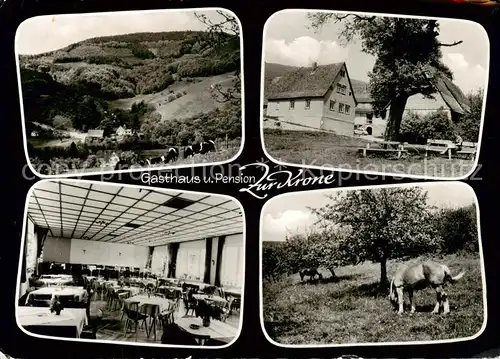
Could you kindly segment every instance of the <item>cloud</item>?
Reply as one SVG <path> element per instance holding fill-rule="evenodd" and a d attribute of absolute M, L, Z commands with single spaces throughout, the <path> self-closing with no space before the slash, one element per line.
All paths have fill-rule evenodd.
<path fill-rule="evenodd" d="M 298 210 L 288 210 L 277 215 L 266 214 L 262 221 L 263 231 L 267 233 L 266 240 L 283 240 L 285 235 L 290 231 L 292 233 L 301 232 L 314 223 L 315 217 L 309 212 Z"/>
<path fill-rule="evenodd" d="M 18 53 L 25 54 L 39 53 L 58 49 L 79 41 L 94 37 L 106 36 L 139 32 L 155 32 L 183 30 L 205 30 L 206 26 L 197 20 L 192 10 L 163 10 L 161 11 L 144 11 L 114 12 L 98 14 L 68 14 L 53 16 L 41 16 L 28 19 L 19 26 L 16 35 L 16 49 Z M 214 22 L 220 21 L 221 17 L 213 11 L 206 11 L 205 14 Z"/>
<path fill-rule="evenodd" d="M 478 64 L 472 65 L 468 62 L 463 54 L 459 53 L 447 53 L 443 59 L 444 63 L 450 68 L 454 75 L 454 82 L 461 88 L 464 93 L 468 93 L 484 87 L 486 76 L 486 69 L 482 66 Z"/>
<path fill-rule="evenodd" d="M 308 36 L 301 36 L 288 43 L 281 39 L 270 39 L 266 40 L 265 49 L 265 58 L 266 62 L 270 62 L 296 66 L 310 66 L 315 60 L 319 64 L 325 64 L 346 61 L 348 54 L 348 49 L 342 47 L 334 41 L 319 41 Z"/>

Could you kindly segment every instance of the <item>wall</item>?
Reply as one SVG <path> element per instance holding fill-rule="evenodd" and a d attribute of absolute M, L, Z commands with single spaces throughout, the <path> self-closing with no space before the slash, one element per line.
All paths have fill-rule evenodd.
<path fill-rule="evenodd" d="M 71 255 L 71 241 L 70 239 L 47 236 L 47 237 L 44 243 L 43 252 L 43 261 L 47 262 L 70 263 Z"/>
<path fill-rule="evenodd" d="M 205 269 L 205 259 L 206 247 L 205 240 L 198 240 L 196 241 L 192 241 L 180 243 L 176 264 L 176 277 L 179 278 L 203 281 Z"/>
<path fill-rule="evenodd" d="M 108 265 L 114 266 L 137 267 L 144 268 L 148 259 L 149 251 L 149 247 L 117 243 L 112 243 L 75 239 L 71 239 L 71 248 L 70 263 L 79 264 L 85 264 Z"/>
<path fill-rule="evenodd" d="M 235 235 L 226 236 L 222 256 L 221 281 L 222 286 L 242 287 L 243 283 L 244 269 L 244 253 L 243 234 L 233 234 Z"/>
<path fill-rule="evenodd" d="M 376 137 L 380 137 L 384 135 L 386 126 L 387 125 L 387 121 L 379 117 L 373 117 L 372 120 L 372 124 L 367 124 L 367 119 L 365 114 L 360 114 L 355 117 L 355 124 L 363 126 L 365 129 L 369 127 L 373 128 L 372 129 L 372 135 Z"/>
<path fill-rule="evenodd" d="M 168 261 L 170 260 L 168 250 L 168 246 L 167 245 L 163 246 L 159 246 L 154 248 L 152 260 L 151 265 L 151 269 L 152 273 L 155 273 L 164 276 L 168 276 Z"/>
<path fill-rule="evenodd" d="M 322 121 L 322 129 L 335 132 L 336 134 L 352 136 L 353 134 L 354 127 L 354 123 L 349 121 L 342 120 L 330 118 L 324 118 Z"/>
<path fill-rule="evenodd" d="M 47 237 L 44 247 L 43 258 L 43 262 L 55 262 L 77 264 L 88 264 L 136 267 L 144 268 L 147 261 L 149 248 L 144 246 L 138 246 L 126 244 L 101 242 L 85 240 Z"/>
<path fill-rule="evenodd" d="M 350 86 L 347 71 L 345 77 L 340 77 L 340 71 L 333 84 L 333 88 L 328 91 L 323 106 L 323 115 L 325 119 L 338 120 L 336 121 L 324 121 L 325 129 L 336 131 L 334 127 L 329 128 L 326 126 L 331 126 L 335 124 L 350 123 L 351 125 L 351 134 L 353 129 L 356 105 L 355 100 Z M 341 103 L 349 106 L 349 113 L 339 112 L 339 104 Z M 340 84 L 346 87 L 345 95 L 337 92 L 337 84 Z M 344 132 L 345 125 L 339 125 L 340 127 L 338 132 Z M 330 101 L 335 101 L 332 111 L 330 107 Z M 346 70 L 345 65 L 342 69 Z"/>
<path fill-rule="evenodd" d="M 290 109 L 290 100 L 272 100 L 268 101 L 268 106 L 267 115 L 272 117 L 274 116 L 279 118 L 280 120 L 312 127 L 316 128 L 320 128 L 321 123 L 320 122 L 323 109 L 323 99 L 311 99 L 309 109 L 305 109 L 306 99 L 294 99 L 294 109 Z M 279 104 L 279 110 L 278 107 L 278 102 Z"/>

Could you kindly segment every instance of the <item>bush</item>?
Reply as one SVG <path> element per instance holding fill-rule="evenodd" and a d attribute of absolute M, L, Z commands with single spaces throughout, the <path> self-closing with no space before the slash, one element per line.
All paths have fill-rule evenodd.
<path fill-rule="evenodd" d="M 436 227 L 441 238 L 441 249 L 443 253 L 450 254 L 462 251 L 469 252 L 478 252 L 479 248 L 479 242 L 477 228 L 477 221 L 475 204 L 470 206 L 459 208 L 445 209 L 441 210 L 436 216 Z"/>
<path fill-rule="evenodd" d="M 428 115 L 422 116 L 415 113 L 411 112 L 403 118 L 400 131 L 399 140 L 405 142 L 416 144 L 426 144 L 428 139 L 455 140 L 455 131 L 452 124 L 445 111 L 437 111 Z"/>
<path fill-rule="evenodd" d="M 69 118 L 64 116 L 58 115 L 56 115 L 53 119 L 53 127 L 56 129 L 63 130 L 67 130 L 71 128 L 72 128 L 72 120 Z"/>

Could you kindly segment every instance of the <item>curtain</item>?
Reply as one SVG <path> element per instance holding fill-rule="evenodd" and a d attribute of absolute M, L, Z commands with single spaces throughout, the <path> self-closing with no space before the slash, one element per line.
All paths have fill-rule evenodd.
<path fill-rule="evenodd" d="M 205 260 L 205 264 L 203 281 L 206 283 L 210 283 L 211 262 L 212 248 L 212 242 L 213 244 L 212 238 L 207 238 L 206 241 Z"/>
<path fill-rule="evenodd" d="M 167 277 L 170 278 L 175 278 L 176 276 L 176 265 L 179 247 L 179 243 L 172 243 L 168 244 L 168 252 L 169 256 L 168 271 Z"/>
<path fill-rule="evenodd" d="M 215 286 L 221 286 L 221 282 L 222 262 L 222 257 L 225 240 L 225 236 L 220 236 L 218 242 L 217 254 L 216 269 Z"/>

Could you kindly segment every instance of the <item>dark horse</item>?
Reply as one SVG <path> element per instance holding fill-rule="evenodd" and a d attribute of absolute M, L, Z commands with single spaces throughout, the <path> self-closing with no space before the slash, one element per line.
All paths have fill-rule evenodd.
<path fill-rule="evenodd" d="M 301 278 L 301 281 L 304 281 L 304 278 L 307 276 L 314 280 L 317 275 L 319 279 L 323 279 L 323 277 L 321 273 L 319 273 L 317 268 L 305 268 L 298 271 Z"/>

